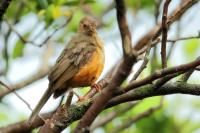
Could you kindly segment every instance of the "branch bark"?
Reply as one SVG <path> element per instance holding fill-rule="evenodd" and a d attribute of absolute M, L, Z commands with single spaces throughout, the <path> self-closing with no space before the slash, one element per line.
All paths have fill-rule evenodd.
<path fill-rule="evenodd" d="M 0 23 L 2 20 L 2 18 L 6 11 L 9 6 L 9 5 L 11 1 L 12 0 L 2 0 L 0 4 Z"/>
<path fill-rule="evenodd" d="M 162 36 L 161 51 L 161 56 L 162 64 L 162 68 L 166 68 L 167 66 L 166 50 L 167 36 L 168 27 L 167 26 L 167 21 L 168 7 L 171 1 L 172 0 L 166 0 L 164 4 L 162 19 Z"/>
<path fill-rule="evenodd" d="M 187 94 L 199 96 L 200 94 L 200 85 L 193 84 L 189 84 L 181 82 L 176 82 L 172 83 L 168 83 L 164 85 L 155 91 L 154 88 L 156 87 L 153 84 L 147 85 L 144 86 L 123 94 L 113 98 L 107 104 L 108 107 L 131 101 L 141 100 L 141 99 L 149 97 L 158 96 L 174 94 Z"/>
<path fill-rule="evenodd" d="M 45 122 L 45 125 L 42 126 L 39 132 L 42 132 L 47 133 L 45 132 L 54 133 L 60 132 L 63 130 L 69 125 L 76 119 L 78 120 L 79 119 L 83 116 L 87 109 L 89 108 L 93 101 L 93 98 L 97 92 L 97 89 L 93 88 L 88 92 L 88 93 L 84 95 L 84 98 L 88 100 L 81 102 L 80 102 L 74 105 L 69 106 L 70 97 L 68 97 L 67 102 L 63 105 L 57 109 L 57 110 L 50 119 Z M 104 79 L 102 80 L 101 80 L 97 83 L 102 89 L 106 87 L 108 84 L 108 79 Z"/>
<path fill-rule="evenodd" d="M 122 94 L 125 90 L 126 92 L 138 87 L 142 86 L 146 84 L 152 83 L 155 80 L 159 78 L 161 78 L 168 75 L 176 73 L 182 72 L 186 71 L 185 72 L 191 69 L 193 69 L 198 66 L 200 65 L 200 58 L 198 58 L 198 59 L 189 63 L 180 65 L 175 67 L 167 68 L 160 70 L 155 72 L 149 76 L 140 80 L 134 81 L 128 85 L 128 86 L 123 89 L 122 89 L 118 92 L 115 94 Z"/>
<path fill-rule="evenodd" d="M 28 124 L 27 120 L 25 120 L 12 124 L 9 125 L 5 127 L 1 127 L 0 129 L 0 133 L 26 133 L 31 132 L 34 128 L 38 128 L 40 126 L 44 124 L 44 122 L 40 117 L 36 117 L 36 118 L 33 122 L 31 126 Z M 51 113 L 47 113 L 42 115 L 41 116 L 46 119 L 50 118 L 52 115 L 52 111 Z"/>
<path fill-rule="evenodd" d="M 157 96 L 167 95 L 174 94 L 188 94 L 193 95 L 200 96 L 200 85 L 194 84 L 190 84 L 182 82 L 176 82 L 172 83 L 168 83 L 161 87 L 156 91 L 153 91 L 154 85 L 148 85 L 141 87 L 129 92 L 111 99 L 106 105 L 104 109 L 106 109 L 117 105 L 123 103 L 131 101 L 135 101 L 150 97 Z M 67 109 L 71 111 L 71 113 L 64 109 L 63 111 L 67 111 L 61 113 L 62 117 L 66 117 L 67 118 L 63 121 L 67 121 L 66 125 L 62 125 L 63 127 L 60 131 L 64 130 L 64 129 L 75 121 L 81 118 L 87 110 L 84 108 L 89 108 L 93 100 L 91 98 L 91 101 L 86 101 L 83 103 L 79 103 L 72 105 Z M 0 132 L 3 133 L 18 133 L 27 132 L 44 124 L 40 117 L 33 122 L 35 123 L 33 127 L 31 127 L 28 125 L 26 120 L 9 125 L 5 127 L 0 128 Z M 48 115 L 48 117 L 44 117 L 44 115 L 41 115 L 45 118 L 51 118 L 49 117 L 53 115 Z M 62 109 L 57 109 L 61 111 L 62 111 Z M 76 109 L 73 112 L 72 110 Z"/>

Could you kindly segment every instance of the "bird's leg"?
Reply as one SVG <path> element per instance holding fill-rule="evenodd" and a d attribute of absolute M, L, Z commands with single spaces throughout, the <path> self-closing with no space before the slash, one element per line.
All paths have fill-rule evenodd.
<path fill-rule="evenodd" d="M 38 113 L 38 117 L 44 121 L 46 124 L 46 119 L 44 118 L 39 114 Z"/>
<path fill-rule="evenodd" d="M 80 102 L 86 100 L 87 98 L 83 96 L 79 96 L 76 92 L 72 90 L 73 94 L 78 98 L 78 102 Z"/>
<path fill-rule="evenodd" d="M 92 85 L 92 90 L 94 88 L 97 92 L 101 93 L 102 89 L 101 91 L 102 88 L 101 85 L 95 83 L 95 84 Z"/>

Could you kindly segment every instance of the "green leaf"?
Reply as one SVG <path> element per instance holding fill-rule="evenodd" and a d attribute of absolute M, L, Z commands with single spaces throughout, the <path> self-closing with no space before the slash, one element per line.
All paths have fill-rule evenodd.
<path fill-rule="evenodd" d="M 14 59 L 19 57 L 23 56 L 23 54 L 24 46 L 26 45 L 22 44 L 21 40 L 19 40 L 16 44 L 13 51 L 13 56 L 12 56 Z"/>
<path fill-rule="evenodd" d="M 48 6 L 48 1 L 46 0 L 37 0 L 39 8 L 42 9 L 46 9 Z"/>
<path fill-rule="evenodd" d="M 140 113 L 147 110 L 152 107 L 159 105 L 161 97 L 159 96 L 155 97 L 153 97 L 145 99 L 140 102 L 140 104 L 136 105 L 132 111 L 130 112 L 132 115 Z M 166 104 L 162 105 L 165 106 L 165 105 Z"/>
<path fill-rule="evenodd" d="M 13 56 L 12 56 L 14 59 L 19 57 L 23 56 L 23 52 L 24 50 L 25 44 L 22 44 L 24 43 L 20 40 L 19 39 L 16 43 L 16 44 L 13 50 Z M 30 37 L 31 32 L 28 32 L 26 33 L 22 36 L 24 40 L 28 40 L 29 35 Z"/>
<path fill-rule="evenodd" d="M 191 56 L 196 55 L 194 54 L 198 51 L 199 45 L 199 40 L 197 39 L 193 39 L 185 41 L 184 49 L 184 53 L 185 52 L 187 56 Z"/>
<path fill-rule="evenodd" d="M 200 109 L 200 104 L 198 100 L 194 99 L 193 101 L 192 99 L 191 105 L 195 108 Z"/>
<path fill-rule="evenodd" d="M 52 15 L 54 7 L 54 5 L 52 3 L 51 6 L 50 4 L 46 10 L 46 14 L 45 18 L 46 16 L 46 21 L 47 25 L 50 24 L 53 20 Z"/>
<path fill-rule="evenodd" d="M 142 120 L 136 122 L 136 128 L 138 133 L 156 133 L 154 132 L 163 133 L 167 133 L 174 132 L 174 128 L 172 128 L 176 125 L 175 124 L 172 118 L 168 116 L 162 111 L 163 112 L 155 112 L 151 115 L 150 116 L 143 119 L 140 119 Z"/>
<path fill-rule="evenodd" d="M 7 117 L 6 113 L 0 112 L 0 120 L 4 120 L 8 119 L 8 115 Z"/>
<path fill-rule="evenodd" d="M 126 0 L 126 5 L 131 8 L 135 10 L 135 9 L 139 10 L 137 9 L 145 9 L 150 10 L 148 9 L 153 9 L 154 4 L 154 0 L 138 0 L 140 1 L 132 0 Z"/>
<path fill-rule="evenodd" d="M 67 27 L 69 31 L 73 31 L 76 32 L 81 18 L 84 16 L 83 12 L 81 10 L 77 10 L 72 19 L 68 25 L 68 27 Z"/>
<path fill-rule="evenodd" d="M 68 1 L 63 4 L 70 6 L 75 6 L 79 4 L 80 2 L 80 0 L 70 0 L 72 1 Z M 94 0 L 85 0 L 84 3 L 84 4 L 93 3 L 96 1 Z"/>
<path fill-rule="evenodd" d="M 91 10 L 94 12 L 91 12 L 98 16 L 102 14 L 102 12 L 105 7 L 105 5 L 103 4 L 97 3 L 95 3 L 91 5 Z"/>

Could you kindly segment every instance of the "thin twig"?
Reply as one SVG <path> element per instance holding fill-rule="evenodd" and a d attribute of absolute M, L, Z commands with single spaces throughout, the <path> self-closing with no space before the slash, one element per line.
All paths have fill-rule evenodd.
<path fill-rule="evenodd" d="M 17 35 L 22 42 L 24 44 L 29 43 L 37 46 L 37 44 L 36 44 L 32 41 L 30 41 L 25 38 L 13 27 L 7 19 L 6 16 L 4 19 L 7 24 L 12 31 Z"/>
<path fill-rule="evenodd" d="M 134 107 L 139 103 L 139 101 L 135 101 L 137 102 L 129 103 L 124 108 L 124 105 L 121 109 L 120 107 L 118 111 L 118 109 L 110 113 L 105 115 L 105 116 L 101 118 L 97 121 L 96 120 L 96 124 L 94 121 L 94 123 L 91 127 L 91 129 L 90 127 L 91 132 L 95 130 L 97 128 L 102 127 L 109 123 L 110 122 L 114 119 L 120 116 L 121 115 L 125 115 L 123 114 L 130 110 Z"/>
<path fill-rule="evenodd" d="M 180 72 L 179 72 L 165 76 L 160 79 L 157 80 L 154 84 L 154 89 L 152 90 L 156 91 L 162 86 L 166 83 L 173 78 L 174 78 L 186 72 L 184 71 Z"/>
<path fill-rule="evenodd" d="M 196 67 L 198 68 L 195 68 L 195 70 L 200 71 L 200 67 Z"/>
<path fill-rule="evenodd" d="M 40 79 L 45 77 L 49 72 L 49 71 L 51 68 L 48 63 L 48 61 L 52 54 L 52 48 L 50 44 L 50 40 L 47 45 L 46 44 L 47 48 L 45 51 L 42 55 L 41 59 L 40 63 L 41 61 L 41 66 L 37 72 L 31 75 L 30 75 L 26 78 L 18 83 L 17 83 L 11 87 L 10 86 L 10 90 L 7 89 L 5 90 L 0 91 L 0 99 L 4 98 L 5 96 L 14 91 L 16 91 L 23 88 Z"/>
<path fill-rule="evenodd" d="M 168 27 L 174 22 L 180 18 L 188 9 L 195 5 L 198 1 L 199 0 L 187 0 L 183 2 L 182 2 L 179 7 L 177 7 L 173 13 L 167 18 L 167 25 Z M 161 33 L 162 29 L 161 25 L 159 24 L 157 25 L 151 29 L 148 33 L 139 40 L 134 47 L 136 50 L 140 50 L 145 47 L 149 40 L 153 37 L 153 41 L 159 37 Z"/>
<path fill-rule="evenodd" d="M 153 113 L 161 108 L 163 104 L 163 97 L 161 97 L 160 102 L 157 106 L 152 107 L 149 109 L 141 113 L 140 113 L 137 115 L 133 117 L 128 119 L 121 124 L 114 128 L 110 131 L 109 132 L 113 133 L 117 133 L 122 131 L 123 130 L 124 130 L 129 127 L 133 124 L 140 120 L 149 116 Z"/>
<path fill-rule="evenodd" d="M 66 20 L 67 21 L 63 24 L 58 28 L 57 28 L 48 36 L 40 43 L 39 44 L 34 42 L 35 41 L 32 41 L 28 40 L 21 35 L 8 21 L 5 17 L 5 20 L 11 30 L 15 33 L 16 33 L 16 34 L 22 42 L 24 44 L 29 43 L 35 46 L 40 47 L 42 47 L 45 43 L 46 45 L 47 40 L 48 42 L 50 38 L 51 39 L 53 35 L 59 31 L 59 30 L 63 28 L 72 20 L 72 16 L 71 16 Z"/>
<path fill-rule="evenodd" d="M 63 96 L 61 96 L 60 100 L 57 106 L 57 108 L 61 106 L 63 103 L 65 96 L 64 94 Z"/>
<path fill-rule="evenodd" d="M 1 21 L 3 16 L 6 11 L 12 0 L 1 0 L 0 7 L 0 23 Z"/>
<path fill-rule="evenodd" d="M 181 24 L 181 19 L 180 17 L 180 21 L 177 22 L 176 31 L 176 38 L 179 38 L 180 37 L 181 27 L 180 28 Z M 174 43 L 177 43 L 175 42 L 172 44 L 170 46 L 169 51 L 167 55 L 167 60 L 169 60 L 169 59 L 172 54 L 175 47 Z"/>
<path fill-rule="evenodd" d="M 168 28 L 167 23 L 167 17 L 168 11 L 168 7 L 171 1 L 172 0 L 166 0 L 164 4 L 162 19 L 162 36 L 161 51 L 161 56 L 162 64 L 162 68 L 166 68 L 167 66 L 166 50 L 167 35 Z"/>
<path fill-rule="evenodd" d="M 134 75 L 130 82 L 131 82 L 135 80 L 136 80 L 141 73 L 146 67 L 147 63 L 148 65 L 149 58 L 148 60 L 150 51 L 151 48 L 151 45 L 152 41 L 150 41 L 147 46 L 147 48 L 144 59 L 143 58 L 143 63 L 142 64 L 138 70 Z"/>
<path fill-rule="evenodd" d="M 179 41 L 183 41 L 193 39 L 199 39 L 200 37 L 200 35 L 196 35 L 198 36 L 192 36 L 186 37 L 182 37 L 174 39 L 168 39 L 167 42 L 172 42 L 173 43 Z"/>
<path fill-rule="evenodd" d="M 24 103 L 25 103 L 28 108 L 28 109 L 32 111 L 32 109 L 29 103 L 24 99 L 15 91 L 11 89 L 11 88 L 1 81 L 0 80 L 0 84 L 6 88 L 10 91 L 11 91 Z"/>
<path fill-rule="evenodd" d="M 55 29 L 43 42 L 37 45 L 37 46 L 41 47 L 51 38 L 53 38 L 51 37 L 61 29 L 68 25 L 69 23 L 72 19 L 73 15 L 71 15 L 66 21 L 65 23 L 58 28 Z"/>
<path fill-rule="evenodd" d="M 167 45 L 175 45 L 175 42 L 179 41 L 183 41 L 193 39 L 200 39 L 200 35 L 199 34 L 195 36 L 181 37 L 173 39 L 168 39 L 167 42 L 172 42 Z M 155 44 L 159 44 L 161 41 L 160 37 L 159 39 L 158 37 L 157 39 L 153 41 L 151 47 L 155 47 L 157 45 Z M 139 50 L 138 53 L 140 55 L 144 53 L 147 49 L 148 46 L 145 46 L 145 47 Z"/>
<path fill-rule="evenodd" d="M 195 69 L 192 69 L 190 70 L 181 77 L 179 81 L 183 82 L 187 82 L 190 77 L 193 73 Z"/>
<path fill-rule="evenodd" d="M 0 99 L 1 99 L 10 93 L 14 91 L 16 91 L 23 88 L 40 79 L 45 77 L 49 72 L 49 71 L 51 68 L 48 64 L 48 60 L 52 54 L 52 53 L 51 49 L 52 50 L 50 45 L 47 45 L 47 49 L 46 50 L 43 54 L 41 58 L 41 66 L 39 70 L 35 73 L 31 75 L 22 81 L 21 81 L 18 83 L 17 83 L 10 88 L 10 90 L 7 89 L 5 90 L 0 91 Z"/>
<path fill-rule="evenodd" d="M 130 82 L 131 82 L 137 79 L 144 69 L 145 69 L 147 65 L 149 60 L 147 56 L 145 56 L 143 60 L 143 62 L 137 71 L 134 75 Z"/>
<path fill-rule="evenodd" d="M 157 47 L 156 45 L 153 49 L 153 53 L 151 58 L 150 61 L 150 67 L 151 73 L 154 72 L 154 71 L 158 65 L 157 51 Z M 159 19 L 158 21 L 160 13 L 161 0 L 154 0 L 154 4 L 155 8 L 154 14 L 155 24 L 158 25 Z"/>
<path fill-rule="evenodd" d="M 33 129 L 37 128 L 42 125 L 44 124 L 44 120 L 42 119 L 41 118 L 41 117 L 36 117 L 36 120 L 35 118 L 31 126 L 30 125 L 27 120 L 24 120 L 11 124 L 8 125 L 3 127 L 0 127 L 0 133 L 30 133 Z M 49 113 L 41 114 L 41 115 L 44 119 L 48 119 L 52 116 L 53 112 L 51 112 Z"/>
<path fill-rule="evenodd" d="M 30 77 L 14 85 L 11 85 L 13 86 L 9 89 L 11 90 L 4 90 L 0 91 L 0 99 L 1 99 L 10 93 L 14 91 L 16 91 L 23 88 L 24 87 L 31 84 L 32 83 L 44 77 L 48 74 L 50 68 L 47 69 L 49 70 L 42 71 L 40 70 L 33 74 L 29 76 Z"/>
<path fill-rule="evenodd" d="M 167 68 L 160 70 L 155 72 L 149 76 L 140 80 L 134 81 L 127 86 L 128 87 L 123 88 L 123 92 L 122 90 L 118 92 L 123 93 L 125 91 L 129 91 L 135 88 L 142 86 L 146 84 L 152 83 L 153 81 L 157 79 L 168 75 L 171 74 L 179 72 L 186 71 L 189 69 L 193 69 L 197 66 L 200 65 L 200 60 L 199 58 L 197 59 L 196 60 L 189 63 L 180 65 L 175 67 Z"/>
<path fill-rule="evenodd" d="M 195 69 L 199 68 L 197 67 L 193 69 L 189 69 L 189 71 L 183 75 L 180 79 L 180 80 L 177 81 L 181 82 L 187 82 L 188 80 L 195 70 Z M 200 57 L 198 57 L 197 60 L 200 59 Z"/>
<path fill-rule="evenodd" d="M 73 92 L 71 91 L 70 90 L 65 104 L 66 109 L 67 108 L 69 108 L 71 104 L 73 96 Z"/>
<path fill-rule="evenodd" d="M 157 25 L 158 21 L 158 18 L 160 14 L 160 13 L 159 9 L 161 4 L 161 0 L 154 0 L 155 5 L 154 3 L 155 7 L 154 15 L 155 17 L 155 22 Z"/>

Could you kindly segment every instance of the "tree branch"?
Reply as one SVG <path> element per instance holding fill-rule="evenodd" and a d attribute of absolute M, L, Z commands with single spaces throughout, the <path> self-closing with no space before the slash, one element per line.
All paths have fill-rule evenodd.
<path fill-rule="evenodd" d="M 135 103 L 130 103 L 124 107 L 124 106 L 118 110 L 117 110 L 105 115 L 102 119 L 101 117 L 100 120 L 99 119 L 96 123 L 94 122 L 93 126 L 92 124 L 90 131 L 91 129 L 91 132 L 95 130 L 97 128 L 102 127 L 110 122 L 117 117 L 124 114 L 125 113 L 134 107 L 139 103 L 137 102 L 133 102 Z"/>
<path fill-rule="evenodd" d="M 1 99 L 10 93 L 14 91 L 16 91 L 36 81 L 44 77 L 48 74 L 49 70 L 49 69 L 47 70 L 42 70 L 42 71 L 40 70 L 34 74 L 30 76 L 28 76 L 30 77 L 16 84 L 11 86 L 10 89 L 11 90 L 6 90 L 8 89 L 0 91 L 0 99 Z"/>
<path fill-rule="evenodd" d="M 52 49 L 51 45 L 47 44 L 47 48 L 45 52 L 43 53 L 41 57 L 41 62 L 40 60 L 41 64 L 39 70 L 25 79 L 14 85 L 10 85 L 10 90 L 7 89 L 3 90 L 0 91 L 0 99 L 4 98 L 5 96 L 14 91 L 16 91 L 23 88 L 23 87 L 27 86 L 36 81 L 45 77 L 48 73 L 51 68 L 52 67 L 50 67 L 48 62 L 50 57 L 52 53 Z"/>
<path fill-rule="evenodd" d="M 115 128 L 114 128 L 109 132 L 114 133 L 118 133 L 129 127 L 133 124 L 140 120 L 149 116 L 156 111 L 160 109 L 161 109 L 163 102 L 163 97 L 162 97 L 159 104 L 156 106 L 152 107 L 145 111 L 138 114 L 139 115 L 133 116 L 134 117 L 128 119 L 123 123 Z"/>
<path fill-rule="evenodd" d="M 135 101 L 150 97 L 163 95 L 178 94 L 187 94 L 199 96 L 200 94 L 200 85 L 195 84 L 191 84 L 179 82 L 175 82 L 173 83 L 168 83 L 165 85 L 161 87 L 156 91 L 153 91 L 154 85 L 147 85 L 136 89 L 111 99 L 106 105 L 104 109 L 106 109 L 117 105 L 123 103 L 131 101 Z M 77 103 L 69 107 L 68 110 L 72 110 L 70 114 L 66 109 L 57 109 L 61 111 L 60 117 L 64 118 L 65 124 L 66 124 L 62 129 L 58 130 L 61 131 L 75 121 L 81 118 L 84 113 L 86 112 L 86 108 L 89 108 L 92 102 L 92 98 L 91 100 L 85 101 L 82 103 Z M 38 122 L 38 120 L 33 121 L 35 126 L 31 127 L 28 124 L 26 120 L 24 121 L 9 125 L 5 127 L 0 128 L 0 132 L 5 133 L 11 133 L 15 132 L 16 133 L 20 133 L 24 131 L 24 130 L 28 132 L 29 131 L 42 125 L 43 125 L 43 122 L 40 117 Z M 41 115 L 45 118 L 49 118 L 51 117 L 46 117 L 43 115 Z M 63 108 L 63 105 L 62 107 L 59 108 Z M 59 123 L 58 120 L 57 123 Z"/>
<path fill-rule="evenodd" d="M 173 94 L 187 94 L 199 96 L 200 94 L 200 85 L 193 84 L 189 84 L 180 82 L 176 82 L 172 83 L 168 83 L 164 85 L 155 91 L 154 88 L 156 87 L 153 84 L 147 85 L 144 86 L 131 91 L 127 93 L 125 93 L 119 96 L 115 97 L 108 102 L 107 105 L 108 107 L 131 101 L 140 100 L 144 98 L 156 96 L 168 95 Z"/>
<path fill-rule="evenodd" d="M 0 23 L 2 20 L 2 18 L 8 7 L 11 1 L 12 0 L 1 0 L 0 7 Z"/>
<path fill-rule="evenodd" d="M 36 118 L 33 122 L 31 126 L 30 125 L 27 121 L 28 120 L 24 120 L 13 124 L 11 124 L 5 127 L 1 127 L 0 129 L 0 133 L 26 133 L 31 132 L 34 128 L 38 128 L 40 126 L 44 124 L 44 122 L 40 117 L 36 117 Z M 51 117 L 52 116 L 52 112 L 51 113 L 47 113 L 40 115 L 44 118 L 47 119 Z"/>
<path fill-rule="evenodd" d="M 66 102 L 66 103 L 57 110 L 50 119 L 45 122 L 45 125 L 42 126 L 40 130 L 40 132 L 42 132 L 47 133 L 45 132 L 54 133 L 60 132 L 64 129 L 70 124 L 73 123 L 68 119 L 72 116 L 74 120 L 74 118 L 78 117 L 79 120 L 84 114 L 89 107 L 91 105 L 94 98 L 93 98 L 97 92 L 97 89 L 93 88 L 91 88 L 89 92 L 84 95 L 84 98 L 88 100 L 81 102 L 79 102 L 75 105 L 73 105 L 69 106 L 70 100 L 70 93 Z M 103 89 L 108 85 L 108 78 L 100 80 L 97 84 Z M 79 111 L 81 112 L 81 110 L 84 110 L 83 113 L 80 113 L 79 116 L 73 116 L 74 115 L 78 115 Z M 79 107 L 82 106 L 84 107 Z M 52 126 L 53 125 L 55 126 Z"/>
<path fill-rule="evenodd" d="M 190 8 L 198 2 L 198 0 L 184 0 L 186 1 L 182 2 L 180 6 L 176 8 L 174 12 L 167 18 L 167 27 L 169 27 L 173 22 L 177 20 Z M 141 49 L 145 46 L 146 46 L 146 45 L 150 39 L 153 39 L 153 42 L 161 33 L 162 29 L 161 24 L 158 24 L 158 25 L 154 27 L 144 36 L 138 41 L 134 47 L 136 50 L 140 50 Z"/>
<path fill-rule="evenodd" d="M 175 43 L 175 42 L 179 41 L 183 41 L 193 39 L 199 39 L 200 37 L 200 33 L 197 33 L 199 34 L 195 36 L 181 37 L 176 38 L 172 39 L 168 39 L 167 42 L 171 42 L 170 46 L 171 45 L 174 45 Z M 156 44 L 160 42 L 161 42 L 160 38 L 158 38 L 152 42 L 151 47 L 155 47 Z M 140 55 L 144 53 L 148 48 L 148 46 L 145 46 L 145 47 L 138 51 L 139 56 Z"/>
<path fill-rule="evenodd" d="M 183 41 L 191 39 L 199 39 L 200 37 L 200 32 L 199 34 L 195 36 L 181 37 L 173 39 L 168 39 L 167 42 L 172 42 L 173 43 L 179 41 Z"/>
<path fill-rule="evenodd" d="M 124 56 L 123 60 L 119 67 L 117 71 L 114 75 L 107 87 L 103 90 L 101 94 L 97 97 L 92 105 L 87 111 L 80 121 L 74 132 L 77 133 L 88 131 L 88 129 L 94 120 L 97 116 L 103 109 L 108 101 L 114 96 L 114 92 L 117 90 L 115 89 L 119 87 L 129 74 L 132 68 L 132 66 L 137 60 L 137 55 L 134 50 L 132 52 L 131 45 L 131 35 L 129 30 L 128 27 L 125 16 L 125 5 L 123 0 L 116 0 L 116 5 L 117 15 L 118 25 L 120 30 L 122 41 Z"/>
<path fill-rule="evenodd" d="M 148 63 L 149 59 L 148 60 L 151 48 L 152 42 L 153 41 L 149 41 L 147 45 L 146 53 L 145 54 L 142 65 L 141 65 L 134 75 L 130 82 L 131 82 L 137 79 L 142 72 L 146 67 Z"/>
<path fill-rule="evenodd" d="M 4 86 L 4 87 L 10 91 L 14 91 L 12 92 L 25 104 L 28 108 L 28 109 L 32 111 L 32 109 L 29 103 L 24 99 L 16 92 L 13 90 L 7 85 L 1 81 L 0 80 L 0 85 Z"/>
<path fill-rule="evenodd" d="M 154 10 L 155 21 L 156 25 L 158 22 L 158 18 L 160 14 L 160 13 L 159 9 L 161 4 L 161 0 L 154 0 L 155 12 Z"/>
<path fill-rule="evenodd" d="M 200 60 L 198 57 L 198 59 L 192 62 L 185 64 L 180 65 L 175 67 L 167 68 L 160 70 L 155 72 L 149 76 L 140 80 L 134 81 L 128 85 L 128 86 L 123 89 L 122 89 L 118 92 L 115 94 L 122 94 L 125 90 L 126 92 L 138 87 L 142 86 L 146 84 L 152 83 L 153 81 L 157 79 L 168 75 L 171 74 L 184 71 L 189 71 L 187 70 L 193 69 L 198 66 L 200 65 Z"/>
<path fill-rule="evenodd" d="M 166 0 L 164 4 L 162 19 L 162 36 L 161 51 L 161 56 L 162 64 L 162 68 L 166 68 L 167 66 L 166 51 L 167 36 L 168 27 L 167 26 L 167 19 L 168 7 L 171 1 L 172 0 Z"/>

